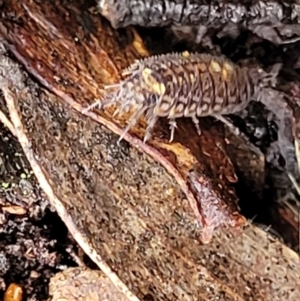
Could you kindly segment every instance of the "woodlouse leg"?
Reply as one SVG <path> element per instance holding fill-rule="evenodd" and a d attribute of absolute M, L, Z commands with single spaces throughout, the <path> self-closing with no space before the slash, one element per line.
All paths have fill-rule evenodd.
<path fill-rule="evenodd" d="M 116 89 L 119 90 L 120 88 L 120 83 L 116 83 L 112 84 L 106 85 L 104 87 L 104 90 Z"/>
<path fill-rule="evenodd" d="M 216 115 L 218 116 L 213 116 L 217 119 L 222 122 L 229 127 L 229 128 L 234 134 L 238 136 L 239 134 L 240 136 L 240 130 L 236 127 L 226 118 L 220 115 Z"/>
<path fill-rule="evenodd" d="M 203 38 L 203 37 L 207 32 L 207 27 L 202 25 L 201 24 L 197 30 L 196 40 L 196 44 L 200 44 Z"/>
<path fill-rule="evenodd" d="M 84 114 L 98 106 L 99 109 L 103 109 L 104 108 L 110 104 L 114 102 L 114 96 L 112 95 L 106 95 L 106 97 L 102 99 L 98 99 L 92 104 L 86 108 L 82 110 L 83 115 Z"/>
<path fill-rule="evenodd" d="M 143 141 L 145 143 L 150 139 L 152 134 L 151 134 L 156 123 L 158 119 L 158 117 L 152 117 L 148 119 L 148 125 L 146 129 L 145 135 Z"/>
<path fill-rule="evenodd" d="M 170 130 L 170 136 L 169 143 L 171 143 L 172 142 L 174 138 L 175 130 L 177 128 L 177 124 L 175 119 L 171 119 L 169 120 Z"/>
<path fill-rule="evenodd" d="M 136 124 L 138 120 L 146 110 L 147 108 L 145 106 L 141 106 L 131 117 L 129 120 L 128 124 L 124 130 L 118 141 L 119 144 L 123 139 L 127 132 Z"/>
<path fill-rule="evenodd" d="M 195 116 L 193 116 L 191 117 L 194 124 L 196 128 L 198 136 L 199 135 L 200 137 L 201 133 L 201 130 L 199 125 L 199 121 L 197 117 Z"/>
<path fill-rule="evenodd" d="M 100 109 L 104 107 L 105 105 L 111 101 L 111 97 L 108 97 L 104 99 L 96 99 L 95 102 L 90 105 L 84 109 L 82 111 L 83 115 L 84 114 L 98 106 L 99 108 Z M 98 91 L 104 93 L 104 90 L 103 89 L 99 89 Z"/>
<path fill-rule="evenodd" d="M 123 104 L 115 110 L 112 116 L 113 117 L 114 117 L 121 114 L 122 113 L 128 113 L 131 105 L 130 103 L 125 103 Z"/>

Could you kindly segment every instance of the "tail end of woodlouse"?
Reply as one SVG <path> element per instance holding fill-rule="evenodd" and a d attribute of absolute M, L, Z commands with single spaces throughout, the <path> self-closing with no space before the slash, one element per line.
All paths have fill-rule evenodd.
<path fill-rule="evenodd" d="M 283 64 L 281 63 L 277 63 L 275 64 L 271 67 L 271 68 L 269 72 L 269 85 L 272 87 L 276 87 L 278 79 L 278 77 L 279 73 L 282 68 Z"/>
<path fill-rule="evenodd" d="M 277 63 L 272 66 L 271 67 L 268 71 L 264 71 L 264 70 L 260 68 L 256 71 L 258 71 L 258 86 L 262 87 L 260 88 L 272 87 L 276 87 L 279 73 L 283 65 L 282 63 Z"/>

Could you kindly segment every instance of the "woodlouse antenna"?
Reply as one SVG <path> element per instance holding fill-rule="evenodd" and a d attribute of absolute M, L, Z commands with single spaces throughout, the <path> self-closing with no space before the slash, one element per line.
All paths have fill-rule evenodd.
<path fill-rule="evenodd" d="M 84 109 L 82 111 L 83 114 L 85 114 L 91 110 L 97 107 L 100 109 L 104 108 L 105 106 L 111 102 L 111 100 L 107 98 L 105 99 L 96 99 L 95 102 L 90 105 Z M 105 85 L 103 89 L 100 89 L 98 90 L 102 92 L 103 95 L 105 93 L 106 87 L 107 87 L 111 86 L 109 85 L 106 86 Z M 115 84 L 118 85 L 120 84 Z"/>
<path fill-rule="evenodd" d="M 85 114 L 91 110 L 97 107 L 98 105 L 100 109 L 101 107 L 101 99 L 99 99 L 94 102 L 94 103 L 82 110 L 82 113 Z"/>

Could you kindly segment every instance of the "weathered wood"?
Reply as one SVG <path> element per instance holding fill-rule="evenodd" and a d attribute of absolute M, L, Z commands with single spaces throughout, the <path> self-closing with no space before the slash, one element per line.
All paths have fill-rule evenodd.
<path fill-rule="evenodd" d="M 0 29 L 5 38 L 6 45 L 34 76 L 49 89 L 78 111 L 82 111 L 84 106 L 95 98 L 103 96 L 100 91 L 103 84 L 117 81 L 121 69 L 146 52 L 140 45 L 140 38 L 130 30 L 118 32 L 114 31 L 100 15 L 94 16 L 84 11 L 80 13 L 79 6 L 69 5 L 68 10 L 51 2 L 43 4 L 34 1 L 14 2 L 10 1 L 1 8 L 5 17 L 0 23 Z M 156 131 L 155 138 L 148 144 L 142 143 L 140 139 L 135 139 L 133 135 L 142 138 L 145 134 L 145 124 L 142 119 L 132 130 L 130 135 L 125 136 L 126 140 L 151 156 L 165 167 L 175 178 L 180 185 L 196 215 L 200 227 L 202 231 L 201 237 L 202 241 L 207 242 L 211 239 L 214 229 L 220 226 L 231 226 L 238 227 L 244 223 L 244 218 L 237 213 L 237 198 L 233 192 L 232 184 L 237 180 L 230 160 L 224 150 L 224 138 L 219 124 L 208 127 L 204 122 L 200 123 L 203 133 L 199 138 L 192 123 L 187 120 L 180 123 L 173 145 L 168 144 L 169 134 L 162 126 Z M 105 112 L 101 112 L 97 115 L 90 113 L 86 115 L 95 119 L 120 136 L 128 116 L 124 115 L 118 119 L 112 116 L 113 109 L 109 108 Z M 189 175 L 191 170 L 197 170 L 201 175 L 200 181 L 204 191 L 192 192 L 189 186 Z M 210 206 L 202 206 L 201 201 L 206 202 L 206 198 L 211 198 Z M 11 18 L 11 14 L 18 16 L 18 22 Z M 208 197 L 206 187 L 210 188 Z M 224 166 L 220 171 L 217 166 Z M 82 21 L 78 20 L 82 14 Z"/>
<path fill-rule="evenodd" d="M 224 205 L 228 199 L 237 200 L 229 185 L 236 180 L 231 163 L 223 149 L 224 141 L 220 129 L 216 126 L 203 131 L 202 137 L 191 139 L 194 125 L 187 123 L 179 128 L 178 143 L 170 145 L 163 139 L 154 139 L 151 146 L 144 146 L 131 137 L 132 133 L 142 138 L 145 125 L 141 122 L 126 139 L 135 146 L 126 143 L 116 144 L 119 127 L 125 125 L 122 120 L 112 119 L 109 111 L 92 119 L 80 114 L 81 104 L 90 103 L 93 97 L 101 96 L 98 90 L 100 83 L 112 82 L 118 78 L 118 68 L 114 62 L 126 62 L 126 53 L 124 45 L 121 36 L 104 24 L 99 16 L 92 16 L 71 5 L 67 9 L 50 2 L 44 3 L 26 1 L 4 1 L 0 29 L 7 47 L 25 64 L 27 69 L 64 100 L 64 103 L 34 83 L 16 68 L 13 75 L 6 71 L 9 86 L 1 85 L 7 102 L 19 139 L 40 183 L 46 188 L 45 182 L 51 185 L 45 191 L 61 216 L 71 232 L 84 250 L 92 249 L 93 258 L 103 270 L 102 259 L 110 266 L 123 283 L 141 300 L 150 295 L 156 300 L 260 300 L 264 301 L 299 300 L 299 257 L 292 251 L 260 230 L 251 225 L 233 239 L 229 232 L 217 230 L 210 244 L 202 245 L 199 240 L 201 231 L 196 222 L 195 216 L 182 191 L 190 198 L 200 198 L 201 204 L 209 194 Z M 213 218 L 210 214 L 223 213 L 212 200 L 207 211 L 207 222 Z M 82 32 L 83 24 L 87 26 L 89 34 Z M 194 194 L 185 186 L 192 183 Z M 80 43 L 74 39 L 81 32 Z M 116 60 L 115 50 L 122 59 Z M 9 60 L 2 54 L 1 60 Z M 139 145 L 143 152 L 135 147 Z M 13 20 L 13 15 L 20 19 Z M 16 112 L 15 103 L 20 113 Z"/>
<path fill-rule="evenodd" d="M 149 0 L 128 0 L 120 2 L 113 0 L 98 0 L 98 6 L 100 11 L 112 24 L 116 28 L 126 27 L 130 25 L 136 25 L 148 27 L 161 27 L 171 25 L 176 33 L 180 28 L 191 29 L 196 29 L 197 33 L 194 38 L 194 41 L 201 42 L 202 37 L 206 34 L 207 30 L 213 28 L 217 30 L 219 36 L 234 36 L 242 30 L 248 30 L 261 37 L 270 41 L 275 44 L 284 44 L 299 41 L 300 37 L 300 8 L 299 3 L 292 2 L 288 3 L 281 0 L 271 1 L 263 0 L 255 1 L 226 1 L 222 0 L 212 1 L 194 0 L 190 1 L 176 0 L 161 0 L 157 1 Z"/>

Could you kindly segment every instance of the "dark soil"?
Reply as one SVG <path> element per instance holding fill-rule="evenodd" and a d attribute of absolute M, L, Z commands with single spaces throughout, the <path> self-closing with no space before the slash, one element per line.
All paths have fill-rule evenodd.
<path fill-rule="evenodd" d="M 22 285 L 25 295 L 24 300 L 44 300 L 47 296 L 47 292 L 48 282 L 51 276 L 65 268 L 76 265 L 70 253 L 75 252 L 76 248 L 74 242 L 68 237 L 68 233 L 66 228 L 55 212 L 51 211 L 47 199 L 45 199 L 34 177 L 18 143 L 8 130 L 1 123 L 0 128 L 0 156 L 1 164 L 0 213 L 0 299 L 2 300 L 5 289 L 12 283 L 16 283 Z M 14 205 L 26 209 L 25 215 L 10 214 L 3 210 L 2 206 L 9 207 Z"/>

